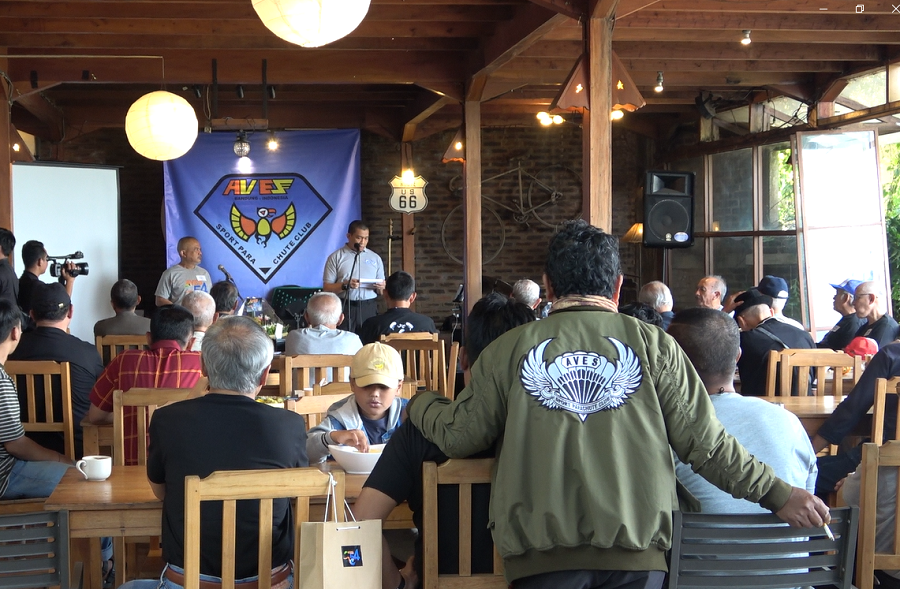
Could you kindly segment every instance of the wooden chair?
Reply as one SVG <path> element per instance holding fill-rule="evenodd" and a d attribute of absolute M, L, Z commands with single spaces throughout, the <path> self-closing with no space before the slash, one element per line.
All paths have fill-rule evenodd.
<path fill-rule="evenodd" d="M 748 515 L 674 512 L 674 532 L 669 573 L 669 589 L 683 589 L 717 587 L 759 587 L 833 586 L 842 589 L 850 589 L 856 545 L 859 509 L 853 507 L 831 509 L 830 529 L 835 537 L 834 541 L 828 538 L 824 528 L 793 528 L 773 514 Z"/>
<path fill-rule="evenodd" d="M 284 408 L 304 416 L 307 423 L 307 430 L 321 423 L 331 405 L 347 397 L 347 393 L 339 393 L 337 394 L 322 394 L 304 395 L 297 398 L 286 398 Z"/>
<path fill-rule="evenodd" d="M 336 354 L 311 354 L 307 355 L 282 356 L 281 376 L 279 386 L 279 396 L 286 397 L 296 396 L 297 392 L 314 386 L 331 377 L 333 382 L 349 382 L 349 369 L 353 356 Z"/>
<path fill-rule="evenodd" d="M 149 349 L 146 333 L 143 335 L 119 335 L 95 336 L 95 343 L 104 366 L 108 365 L 118 354 L 127 349 Z"/>
<path fill-rule="evenodd" d="M 780 379 L 780 374 L 781 360 L 784 355 L 792 355 L 798 353 L 828 354 L 832 354 L 835 352 L 828 349 L 784 349 L 782 350 L 770 350 L 768 358 L 766 388 L 766 396 L 777 396 L 781 395 L 781 389 L 776 385 Z"/>
<path fill-rule="evenodd" d="M 154 411 L 160 406 L 184 400 L 191 397 L 195 390 L 191 388 L 133 388 L 124 392 L 119 390 L 113 391 L 113 464 L 119 466 L 126 465 L 125 450 L 125 419 L 135 419 L 137 436 L 137 465 L 146 465 L 147 453 L 147 435 L 149 422 Z M 126 413 L 126 407 L 134 410 Z"/>
<path fill-rule="evenodd" d="M 816 394 L 820 396 L 833 395 L 838 402 L 842 399 L 844 379 L 843 368 L 849 368 L 852 372 L 852 381 L 855 385 L 862 373 L 862 362 L 860 357 L 851 356 L 845 353 L 828 350 L 792 350 L 782 352 L 780 362 L 780 395 L 787 396 L 791 394 L 793 377 L 797 377 L 797 387 L 802 396 L 804 391 L 808 390 L 810 382 L 810 369 L 815 371 L 817 382 Z M 828 369 L 832 369 L 831 380 L 827 377 Z"/>
<path fill-rule="evenodd" d="M 459 357 L 460 342 L 451 342 L 447 368 L 447 389 L 445 395 L 452 400 L 455 399 L 457 372 Z"/>
<path fill-rule="evenodd" d="M 60 587 L 60 589 L 81 588 L 83 579 L 83 562 L 75 563 L 70 572 L 68 511 L 39 511 L 34 513 L 0 516 L 0 570 L 4 571 L 0 579 L 0 587 L 11 589 L 34 587 Z"/>
<path fill-rule="evenodd" d="M 878 476 L 890 476 L 893 480 L 893 489 L 897 489 L 900 476 L 900 441 L 889 441 L 880 446 L 874 443 L 864 443 L 862 453 L 860 491 L 860 512 L 859 535 L 856 560 L 856 586 L 860 589 L 873 589 L 874 570 L 891 570 L 900 568 L 900 545 L 897 541 L 900 536 L 897 532 L 899 518 L 895 517 L 893 550 L 885 553 L 876 552 L 876 539 L 878 495 Z M 895 515 L 900 505 L 900 494 L 895 493 L 891 499 Z M 881 472 L 879 467 L 893 467 Z M 887 503 L 887 497 L 881 497 L 882 503 Z"/>
<path fill-rule="evenodd" d="M 283 469 L 215 472 L 202 480 L 196 476 L 185 477 L 184 557 L 185 589 L 200 589 L 200 506 L 203 501 L 223 501 L 222 536 L 222 589 L 234 589 L 235 578 L 236 500 L 259 500 L 259 550 L 258 559 L 259 589 L 270 589 L 271 583 L 273 498 L 292 498 L 294 537 L 295 588 L 298 584 L 300 557 L 300 524 L 309 520 L 309 498 L 327 496 L 333 479 L 316 468 Z M 345 494 L 344 472 L 337 471 L 332 474 L 335 485 L 335 495 L 338 506 L 342 506 Z M 344 520 L 343 508 L 337 510 L 339 522 Z"/>
<path fill-rule="evenodd" d="M 405 381 L 416 383 L 417 388 L 434 391 L 446 396 L 453 396 L 448 394 L 447 365 L 444 342 L 431 339 L 396 337 L 416 334 L 397 334 L 391 338 L 385 338 L 384 343 L 392 347 L 398 351 L 403 359 L 405 371 Z"/>
<path fill-rule="evenodd" d="M 884 420 L 886 411 L 887 393 L 900 395 L 900 376 L 889 379 L 880 378 L 876 379 L 872 426 L 871 442 L 881 446 L 884 436 Z M 900 419 L 896 419 L 895 430 L 889 438 L 895 440 L 900 439 Z M 900 407 L 900 398 L 898 398 L 898 407 Z"/>
<path fill-rule="evenodd" d="M 493 554 L 493 571 L 489 574 L 472 574 L 472 484 L 490 483 L 494 459 L 453 459 L 438 466 L 433 462 L 424 462 L 423 467 L 423 589 L 506 589 L 508 585 L 504 579 L 502 562 L 494 548 Z M 458 575 L 438 575 L 438 560 L 441 549 L 438 543 L 438 485 L 459 485 L 459 491 L 459 549 Z"/>
<path fill-rule="evenodd" d="M 23 426 L 26 432 L 59 432 L 63 438 L 64 455 L 74 461 L 75 455 L 70 366 L 68 362 L 59 363 L 51 361 L 7 361 L 4 368 L 16 384 L 20 401 Z"/>

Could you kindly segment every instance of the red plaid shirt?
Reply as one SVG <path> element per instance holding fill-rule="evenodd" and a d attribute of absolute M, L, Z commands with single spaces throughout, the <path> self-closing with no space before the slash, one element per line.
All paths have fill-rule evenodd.
<path fill-rule="evenodd" d="M 201 376 L 200 352 L 183 351 L 175 340 L 162 340 L 152 344 L 149 350 L 128 350 L 116 356 L 104 370 L 90 393 L 91 404 L 106 412 L 113 412 L 113 391 L 118 390 L 126 391 L 135 387 L 166 388 L 189 388 L 194 386 Z M 137 433 L 136 412 L 135 408 L 125 407 L 124 414 L 125 464 L 137 464 Z"/>

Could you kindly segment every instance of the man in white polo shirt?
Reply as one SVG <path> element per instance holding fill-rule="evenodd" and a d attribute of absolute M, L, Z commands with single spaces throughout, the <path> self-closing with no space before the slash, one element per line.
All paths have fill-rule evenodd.
<path fill-rule="evenodd" d="M 339 327 L 356 332 L 365 320 L 377 314 L 376 296 L 383 294 L 385 276 L 383 262 L 377 254 L 367 248 L 369 237 L 369 229 L 361 220 L 355 220 L 349 224 L 346 244 L 329 256 L 325 264 L 323 275 L 323 290 L 337 294 L 345 303 L 345 320 Z"/>

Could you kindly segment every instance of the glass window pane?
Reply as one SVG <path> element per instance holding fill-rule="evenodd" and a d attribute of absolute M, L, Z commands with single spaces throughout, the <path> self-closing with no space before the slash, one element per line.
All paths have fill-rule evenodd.
<path fill-rule="evenodd" d="M 744 231 L 753 229 L 752 175 L 752 150 L 749 148 L 740 150 L 712 155 L 710 159 L 712 167 L 712 224 L 711 231 Z"/>
<path fill-rule="evenodd" d="M 875 154 L 875 136 L 870 130 L 834 133 L 800 133 L 800 152 L 802 176 L 802 190 L 805 206 L 803 222 L 807 228 L 877 224 L 882 222 L 881 196 Z"/>
<path fill-rule="evenodd" d="M 755 285 L 753 273 L 753 237 L 717 237 L 712 240 L 712 272 L 725 278 L 728 293 L 732 293 L 745 290 Z"/>
<path fill-rule="evenodd" d="M 886 68 L 882 68 L 876 72 L 851 79 L 848 84 L 836 100 L 835 102 L 855 111 L 884 104 L 886 100 Z"/>
<path fill-rule="evenodd" d="M 790 143 L 786 142 L 762 146 L 760 150 L 762 169 L 762 225 L 761 230 L 787 230 L 796 228 L 794 194 L 794 182 Z"/>
<path fill-rule="evenodd" d="M 695 176 L 693 196 L 694 196 L 694 231 L 706 231 L 705 224 L 705 186 L 704 163 L 703 157 L 697 157 L 691 159 L 680 161 L 673 165 L 673 171 L 686 172 L 693 172 Z"/>
<path fill-rule="evenodd" d="M 763 254 L 762 266 L 764 275 L 774 275 L 782 278 L 788 283 L 789 291 L 789 298 L 783 311 L 784 315 L 806 324 L 805 318 L 801 315 L 799 269 L 797 251 L 797 236 L 771 236 L 762 238 Z"/>
<path fill-rule="evenodd" d="M 695 238 L 694 245 L 688 248 L 668 250 L 671 267 L 671 277 L 668 282 L 674 301 L 674 309 L 677 311 L 696 306 L 694 294 L 696 290 L 696 285 L 705 274 L 705 238 Z"/>

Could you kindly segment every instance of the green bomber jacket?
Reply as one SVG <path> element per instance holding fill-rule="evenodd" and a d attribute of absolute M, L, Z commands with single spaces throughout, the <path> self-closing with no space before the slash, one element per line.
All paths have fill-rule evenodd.
<path fill-rule="evenodd" d="M 551 313 L 548 318 L 512 329 L 487 347 L 472 367 L 470 381 L 454 402 L 430 393 L 418 395 L 408 406 L 409 419 L 449 457 L 466 457 L 497 443 L 497 460 L 492 484 L 490 520 L 494 542 L 504 562 L 507 580 L 558 570 L 666 570 L 664 552 L 671 547 L 673 510 L 679 508 L 671 449 L 687 464 L 722 490 L 777 512 L 787 501 L 792 488 L 751 455 L 722 427 L 698 375 L 677 343 L 660 329 L 626 316 L 593 307 L 575 307 Z"/>

